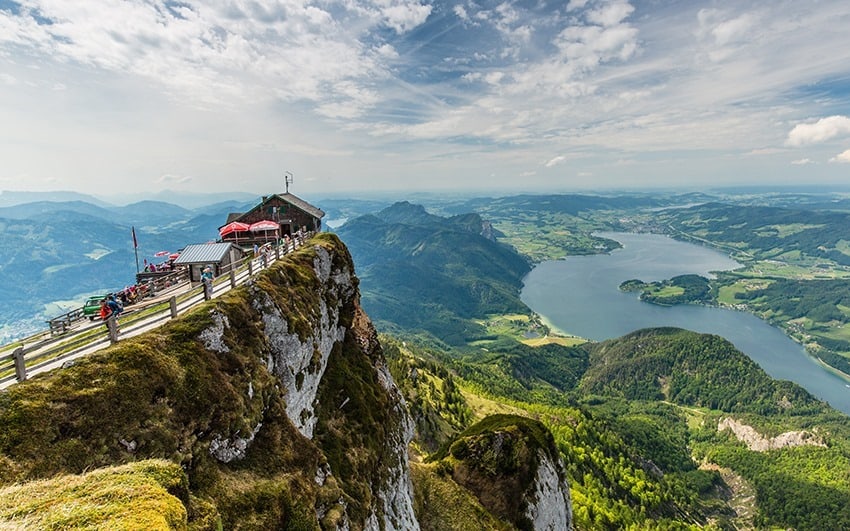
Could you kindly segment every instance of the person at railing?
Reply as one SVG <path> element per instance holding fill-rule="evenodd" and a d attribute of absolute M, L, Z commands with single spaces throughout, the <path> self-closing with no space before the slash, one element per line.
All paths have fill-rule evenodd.
<path fill-rule="evenodd" d="M 104 323 L 108 319 L 112 312 L 112 311 L 107 302 L 106 297 L 101 301 L 101 305 L 99 313 L 100 318 Z"/>
<path fill-rule="evenodd" d="M 112 294 L 108 296 L 107 304 L 112 314 L 117 318 L 123 310 L 123 306 L 117 301 L 115 296 L 116 295 Z"/>
<path fill-rule="evenodd" d="M 213 275 L 212 270 L 210 266 L 206 266 L 203 270 L 201 276 L 201 280 L 204 286 L 204 293 L 205 299 L 209 299 L 212 294 L 212 285 Z"/>

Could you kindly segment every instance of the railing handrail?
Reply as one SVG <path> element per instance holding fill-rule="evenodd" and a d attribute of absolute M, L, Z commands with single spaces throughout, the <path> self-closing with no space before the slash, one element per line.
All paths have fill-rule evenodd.
<path fill-rule="evenodd" d="M 309 232 L 302 237 L 293 237 L 288 244 L 275 244 L 272 255 L 247 257 L 232 264 L 213 280 L 210 292 L 206 293 L 202 282 L 193 286 L 187 271 L 183 270 L 157 280 L 174 277 L 175 282 L 161 292 L 169 292 L 189 285 L 187 289 L 168 298 L 145 303 L 141 302 L 126 313 L 126 317 L 119 317 L 123 336 L 136 332 L 141 333 L 149 328 L 161 326 L 160 322 L 172 318 L 217 295 L 243 284 L 276 261 L 302 246 L 315 233 Z M 0 388 L 26 379 L 30 373 L 76 356 L 97 346 L 97 350 L 118 341 L 117 334 L 111 337 L 108 328 L 101 328 L 102 320 L 95 325 L 84 327 L 70 335 L 51 336 L 28 345 L 25 341 L 45 335 L 50 330 L 42 331 L 23 340 L 17 340 L 0 347 Z M 48 321 L 60 320 L 79 311 L 78 321 L 84 318 L 81 307 Z M 147 314 L 152 308 L 163 307 Z M 159 289 L 153 288 L 157 294 L 162 295 Z"/>

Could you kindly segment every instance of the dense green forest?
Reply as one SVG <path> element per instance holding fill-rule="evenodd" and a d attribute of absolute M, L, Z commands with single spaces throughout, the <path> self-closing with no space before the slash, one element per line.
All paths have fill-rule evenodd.
<path fill-rule="evenodd" d="M 519 397 L 521 387 L 496 363 L 449 360 L 436 360 L 435 352 L 389 338 L 382 339 L 395 378 L 402 384 L 417 425 L 417 440 L 429 440 L 428 449 L 447 444 L 474 417 L 495 411 L 520 412 L 541 420 L 550 428 L 567 465 L 578 529 L 622 529 L 631 526 L 653 529 L 685 528 L 714 522 L 720 528 L 732 528 L 737 515 L 728 502 L 729 488 L 714 468 L 701 466 L 711 462 L 734 471 L 752 486 L 758 498 L 759 516 L 751 524 L 793 526 L 798 529 L 843 528 L 843 512 L 828 509 L 830 504 L 850 502 L 850 486 L 847 482 L 850 432 L 846 417 L 832 410 L 795 385 L 773 380 L 723 339 L 675 329 L 641 331 L 624 338 L 590 346 L 590 367 L 576 388 L 538 400 L 527 393 L 525 400 L 505 396 L 499 389 Z M 747 450 L 738 440 L 718 430 L 718 420 L 730 412 L 767 435 L 814 428 L 830 447 L 792 447 L 761 453 Z M 632 361 L 635 367 L 652 358 L 681 375 L 669 400 L 640 399 L 659 383 L 651 369 L 631 376 L 639 383 L 621 392 L 615 383 L 590 393 L 605 373 L 605 365 L 620 353 L 639 351 Z M 793 513 L 782 502 L 801 489 Z M 801 506 L 819 510 L 819 528 Z M 698 348 L 702 354 L 691 360 L 686 354 L 690 348 Z M 738 385 L 741 378 L 754 383 L 752 390 Z M 696 405 L 702 402 L 720 404 L 716 409 Z M 610 370 L 625 377 L 629 371 L 615 368 Z M 777 486 L 770 479 L 788 479 Z M 813 497 L 810 491 L 830 495 Z"/>

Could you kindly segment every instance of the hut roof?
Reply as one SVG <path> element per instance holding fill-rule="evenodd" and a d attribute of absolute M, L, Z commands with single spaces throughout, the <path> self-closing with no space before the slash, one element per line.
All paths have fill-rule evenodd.
<path fill-rule="evenodd" d="M 288 203 L 314 217 L 320 219 L 325 216 L 325 212 L 300 198 L 288 192 L 283 194 L 274 194 L 263 198 L 263 200 L 250 210 L 244 213 L 229 213 L 225 225 L 234 221 L 239 221 L 248 214 L 262 208 L 269 200 L 275 197 L 283 201 Z"/>
<path fill-rule="evenodd" d="M 175 265 L 186 265 L 204 263 L 219 263 L 224 259 L 231 248 L 233 244 L 229 243 L 195 244 L 189 245 L 181 252 L 179 257 L 174 262 Z"/>

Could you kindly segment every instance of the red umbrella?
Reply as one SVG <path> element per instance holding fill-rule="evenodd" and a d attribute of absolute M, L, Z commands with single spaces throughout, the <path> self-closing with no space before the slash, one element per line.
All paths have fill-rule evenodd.
<path fill-rule="evenodd" d="M 261 220 L 250 225 L 249 230 L 253 232 L 261 231 L 278 230 L 280 226 L 278 223 L 270 220 Z"/>
<path fill-rule="evenodd" d="M 224 226 L 219 229 L 220 236 L 224 237 L 229 234 L 235 232 L 248 231 L 251 226 L 245 223 L 239 222 L 234 221 Z"/>
<path fill-rule="evenodd" d="M 160 257 L 165 256 L 170 254 L 170 251 L 160 251 L 154 254 L 155 257 Z"/>
<path fill-rule="evenodd" d="M 179 253 L 173 253 L 169 255 L 169 259 L 172 260 L 176 259 L 179 257 Z"/>

